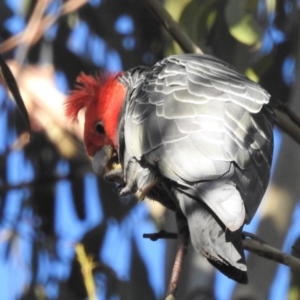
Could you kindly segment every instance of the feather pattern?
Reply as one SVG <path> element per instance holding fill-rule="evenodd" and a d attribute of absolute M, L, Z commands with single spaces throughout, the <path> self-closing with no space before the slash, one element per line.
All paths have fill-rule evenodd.
<path fill-rule="evenodd" d="M 173 191 L 176 196 L 179 206 L 187 218 L 192 242 L 194 247 L 229 276 L 240 282 L 244 282 L 246 268 L 239 235 L 232 234 L 233 238 L 229 242 L 225 240 L 225 231 L 234 232 L 242 229 L 244 223 L 249 223 L 256 211 L 268 184 L 272 157 L 273 142 L 271 114 L 265 106 L 269 100 L 269 94 L 258 85 L 232 69 L 225 63 L 215 58 L 204 55 L 183 54 L 166 58 L 149 69 L 132 69 L 119 77 L 119 81 L 127 86 L 127 97 L 124 103 L 124 142 L 126 146 L 126 157 L 122 163 L 125 167 L 133 156 L 138 161 L 146 161 L 147 165 L 157 169 L 160 176 L 174 182 Z M 217 232 L 221 232 L 219 236 L 215 236 Z"/>

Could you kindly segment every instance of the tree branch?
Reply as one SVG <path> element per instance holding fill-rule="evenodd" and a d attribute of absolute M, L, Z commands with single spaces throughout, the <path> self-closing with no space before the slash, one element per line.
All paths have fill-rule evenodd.
<path fill-rule="evenodd" d="M 172 17 L 162 5 L 156 0 L 143 0 L 144 4 L 148 7 L 157 18 L 164 27 L 178 44 L 185 53 L 194 53 L 203 54 L 203 53 L 200 48 L 196 46 L 186 34 L 180 27 L 179 25 Z"/>
<path fill-rule="evenodd" d="M 164 230 L 162 230 L 157 233 L 145 234 L 143 234 L 143 238 L 148 238 L 153 241 L 157 241 L 159 239 L 179 239 L 178 247 L 172 270 L 168 287 L 168 289 L 165 300 L 175 300 L 177 290 L 182 269 L 185 256 L 186 256 L 189 240 L 186 235 L 183 234 L 179 235 L 176 233 L 168 232 Z"/>
<path fill-rule="evenodd" d="M 284 112 L 288 115 L 290 119 L 300 127 L 300 117 L 290 108 L 285 104 L 281 102 L 280 101 L 277 105 L 277 106 L 279 110 Z"/>
<path fill-rule="evenodd" d="M 243 245 L 244 249 L 250 252 L 254 253 L 267 259 L 272 260 L 281 264 L 283 264 L 295 270 L 300 271 L 300 259 L 279 250 L 264 243 L 251 239 L 245 238 L 247 239 L 242 240 Z"/>
<path fill-rule="evenodd" d="M 182 269 L 185 256 L 186 256 L 189 240 L 183 236 L 180 236 L 179 241 L 178 248 L 172 271 L 170 278 L 168 289 L 166 296 L 166 300 L 171 300 L 175 299 L 176 294 L 178 287 L 180 277 Z"/>
<path fill-rule="evenodd" d="M 278 109 L 274 109 L 275 115 L 275 123 L 280 129 L 286 133 L 291 137 L 300 145 L 300 128 L 295 122 L 291 120 L 290 115 L 285 112 Z"/>
<path fill-rule="evenodd" d="M 300 271 L 300 259 L 297 258 L 291 255 L 281 251 L 264 243 L 260 238 L 254 235 L 250 234 L 246 232 L 243 232 L 246 237 L 253 236 L 249 238 L 242 239 L 243 248 L 248 251 L 256 254 L 267 259 L 272 260 L 278 263 L 283 264 L 297 271 Z M 143 237 L 149 238 L 153 241 L 160 239 L 167 239 L 171 238 L 172 239 L 176 238 L 177 234 L 168 232 L 163 230 L 158 233 L 148 234 L 144 234 Z"/>

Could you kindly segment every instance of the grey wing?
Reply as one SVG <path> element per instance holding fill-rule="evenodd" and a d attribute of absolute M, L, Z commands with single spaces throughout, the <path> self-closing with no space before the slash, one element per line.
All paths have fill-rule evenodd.
<path fill-rule="evenodd" d="M 240 225 L 241 219 L 245 219 L 244 204 L 247 212 L 246 221 L 250 221 L 258 206 L 268 183 L 272 153 L 272 125 L 262 108 L 264 104 L 268 103 L 269 97 L 268 93 L 260 87 L 222 62 L 209 56 L 189 55 L 170 56 L 153 67 L 144 78 L 143 82 L 136 86 L 127 104 L 125 118 L 125 136 L 126 150 L 130 155 L 139 159 L 143 156 L 151 165 L 156 158 L 159 158 L 159 169 L 162 175 L 183 185 L 189 186 L 192 193 L 201 198 L 218 216 L 227 227 L 236 230 Z M 228 186 L 229 200 L 215 199 L 216 190 Z M 237 191 L 230 193 L 233 185 L 237 186 Z"/>

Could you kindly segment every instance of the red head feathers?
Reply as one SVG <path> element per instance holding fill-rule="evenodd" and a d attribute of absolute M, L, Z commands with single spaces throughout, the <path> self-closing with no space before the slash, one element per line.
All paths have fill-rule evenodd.
<path fill-rule="evenodd" d="M 66 116 L 72 119 L 72 121 L 76 121 L 78 113 L 81 109 L 85 109 L 84 140 L 87 153 L 92 156 L 105 145 L 110 145 L 116 149 L 117 145 L 116 137 L 119 114 L 126 94 L 126 87 L 117 80 L 117 79 L 121 74 L 98 77 L 91 76 L 81 73 L 77 79 L 76 89 L 72 90 L 65 104 L 66 108 Z"/>

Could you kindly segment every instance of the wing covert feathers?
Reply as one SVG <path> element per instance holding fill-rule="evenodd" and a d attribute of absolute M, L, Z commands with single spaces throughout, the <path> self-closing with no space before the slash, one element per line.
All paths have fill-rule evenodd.
<path fill-rule="evenodd" d="M 272 157 L 273 145 L 272 123 L 269 110 L 263 106 L 269 102 L 269 94 L 258 85 L 232 69 L 225 63 L 212 57 L 203 55 L 184 54 L 166 58 L 150 68 L 135 68 L 126 73 L 118 79 L 129 87 L 124 109 L 124 128 L 127 156 L 145 161 L 159 172 L 160 176 L 173 182 L 179 204 L 188 221 L 192 242 L 196 250 L 200 252 L 227 275 L 240 282 L 246 282 L 246 265 L 239 235 L 235 235 L 231 241 L 225 241 L 225 232 L 239 232 L 245 223 L 249 223 L 256 211 L 268 184 Z"/>

